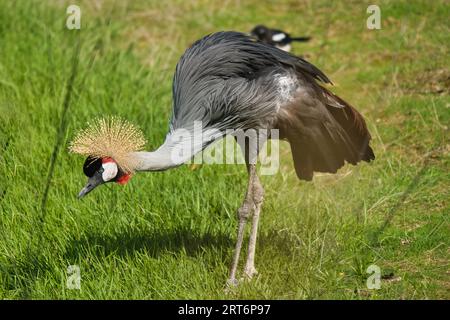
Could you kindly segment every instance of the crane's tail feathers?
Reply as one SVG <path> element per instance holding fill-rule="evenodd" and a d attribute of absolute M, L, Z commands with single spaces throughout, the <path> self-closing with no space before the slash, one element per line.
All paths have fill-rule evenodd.
<path fill-rule="evenodd" d="M 368 162 L 375 158 L 373 151 L 369 144 L 371 137 L 364 120 L 360 113 L 339 97 L 324 89 L 325 100 L 323 104 L 306 99 L 298 100 L 287 110 L 289 120 L 282 125 L 283 134 L 290 143 L 296 172 L 299 179 L 312 180 L 314 171 L 334 173 L 347 162 L 355 165 L 362 160 Z M 332 101 L 334 103 L 326 103 Z"/>

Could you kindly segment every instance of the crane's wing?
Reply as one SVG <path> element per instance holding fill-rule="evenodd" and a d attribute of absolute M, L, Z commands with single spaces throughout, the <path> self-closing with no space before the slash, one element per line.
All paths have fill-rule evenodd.
<path fill-rule="evenodd" d="M 263 76 L 278 70 L 284 72 L 290 70 L 305 77 L 326 83 L 331 83 L 327 76 L 316 67 L 305 60 L 266 44 L 257 41 L 241 33 L 235 32 L 219 32 L 207 36 L 193 44 L 182 56 L 177 66 L 173 83 L 173 113 L 170 125 L 171 130 L 185 126 L 196 120 L 206 121 L 210 124 L 216 120 L 226 116 L 233 117 L 227 111 L 236 110 L 239 106 L 233 105 L 233 100 L 242 105 L 246 102 L 258 102 L 269 101 L 271 97 L 267 97 L 269 84 L 262 81 L 255 85 Z M 258 106 L 260 112 L 265 106 Z M 251 101 L 249 97 L 256 98 Z"/>
<path fill-rule="evenodd" d="M 189 129 L 195 121 L 200 121 L 204 131 L 215 129 L 227 129 L 268 128 L 272 123 L 280 128 L 280 138 L 287 138 L 291 145 L 297 174 L 302 179 L 311 180 L 314 171 L 334 172 L 346 162 L 354 164 L 362 160 L 367 161 L 374 159 L 374 154 L 369 145 L 370 136 L 362 116 L 347 103 L 324 88 L 318 82 L 331 83 L 327 76 L 316 67 L 305 60 L 236 32 L 220 32 L 206 37 L 198 41 L 186 51 L 178 63 L 174 77 L 173 94 L 174 101 L 170 132 L 177 132 L 179 128 Z M 211 135 L 211 139 L 202 140 L 202 144 L 197 144 L 189 154 L 194 154 L 221 135 Z M 294 87 L 293 93 L 284 94 L 286 82 L 288 89 Z M 285 95 L 288 101 L 279 101 Z"/>

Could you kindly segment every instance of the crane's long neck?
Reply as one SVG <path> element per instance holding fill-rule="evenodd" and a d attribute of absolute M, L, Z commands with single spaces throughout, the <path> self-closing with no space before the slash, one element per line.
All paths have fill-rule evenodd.
<path fill-rule="evenodd" d="M 197 153 L 203 150 L 203 149 L 210 141 L 204 138 L 193 135 L 192 131 L 183 129 L 179 129 L 167 135 L 165 142 L 156 150 L 152 152 L 134 152 L 133 157 L 136 161 L 135 171 L 161 171 L 176 167 L 188 161 Z M 208 139 L 211 139 L 211 134 L 207 132 Z M 220 136 L 216 134 L 212 140 Z M 201 132 L 204 136 L 205 131 Z"/>
<path fill-rule="evenodd" d="M 158 149 L 152 152 L 146 152 L 144 151 L 140 152 L 136 152 L 132 155 L 135 159 L 137 164 L 135 168 L 136 171 L 161 171 L 169 169 L 177 166 L 183 163 L 178 163 L 172 160 L 170 153 L 165 150 Z"/>

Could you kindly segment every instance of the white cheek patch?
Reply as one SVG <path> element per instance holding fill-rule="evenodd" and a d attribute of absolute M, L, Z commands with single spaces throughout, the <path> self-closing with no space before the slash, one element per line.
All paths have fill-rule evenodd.
<path fill-rule="evenodd" d="M 108 163 L 103 163 L 102 166 L 104 170 L 102 174 L 102 178 L 106 183 L 106 181 L 110 181 L 111 179 L 115 178 L 118 172 L 118 168 L 116 164 L 113 162 L 106 162 Z"/>

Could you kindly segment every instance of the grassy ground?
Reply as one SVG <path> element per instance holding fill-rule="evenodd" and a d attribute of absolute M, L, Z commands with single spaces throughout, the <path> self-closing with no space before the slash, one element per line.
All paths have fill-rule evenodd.
<path fill-rule="evenodd" d="M 82 27 L 80 31 L 69 31 L 65 27 L 67 1 L 0 1 L 0 297 L 6 299 L 30 298 L 59 299 L 172 299 L 176 298 L 375 299 L 450 298 L 449 149 L 448 130 L 450 114 L 449 24 L 450 6 L 447 1 L 380 1 L 382 30 L 366 29 L 366 7 L 374 1 L 271 1 L 263 5 L 261 1 L 81 1 Z M 293 34 L 314 36 L 311 43 L 294 45 L 295 53 L 307 55 L 309 60 L 321 68 L 337 84 L 333 90 L 357 107 L 365 116 L 372 134 L 377 161 L 356 167 L 346 166 L 336 175 L 319 175 L 310 183 L 297 181 L 287 145 L 282 146 L 281 170 L 277 175 L 263 177 L 266 192 L 256 257 L 259 276 L 226 297 L 223 289 L 232 255 L 237 224 L 235 212 L 241 201 L 246 182 L 244 166 L 204 166 L 197 171 L 185 166 L 169 172 L 137 175 L 127 186 L 104 186 L 79 202 L 75 196 L 85 182 L 81 167 L 84 159 L 67 153 L 67 146 L 75 131 L 93 116 L 118 114 L 141 126 L 149 140 L 148 149 L 156 148 L 164 139 L 171 107 L 171 79 L 177 60 L 190 43 L 209 32 L 229 29 L 246 31 L 259 22 L 289 30 Z M 67 126 L 56 160 L 47 202 L 42 202 L 61 118 Z M 69 265 L 80 265 L 82 290 L 66 289 L 66 270 Z M 381 268 L 383 279 L 379 291 L 366 288 L 367 269 L 373 263 Z M 80 48 L 77 72 L 67 114 L 62 114 L 77 44 Z"/>

